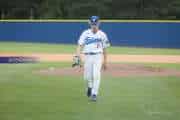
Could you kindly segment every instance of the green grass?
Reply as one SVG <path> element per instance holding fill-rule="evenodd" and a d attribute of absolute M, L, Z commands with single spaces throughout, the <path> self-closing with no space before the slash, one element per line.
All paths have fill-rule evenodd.
<path fill-rule="evenodd" d="M 35 52 L 40 53 L 74 53 L 75 49 L 75 46 L 71 45 L 59 44 L 53 44 L 37 43 L 27 43 L 11 42 L 0 42 L 0 52 L 9 52 L 26 53 L 37 53 Z"/>
<path fill-rule="evenodd" d="M 101 86 L 100 95 L 97 102 L 95 103 L 90 102 L 86 97 L 84 92 L 85 88 L 84 83 L 82 77 L 64 76 L 46 76 L 35 74 L 34 71 L 51 67 L 66 67 L 70 65 L 69 63 L 40 63 L 36 64 L 0 64 L 0 120 L 176 120 L 180 119 L 180 78 L 174 76 L 164 77 L 135 77 L 133 76 L 116 78 L 110 77 L 104 77 Z M 160 64 L 159 66 L 167 67 L 172 66 L 180 70 L 180 64 Z M 157 66 L 157 64 L 145 64 L 153 67 L 153 65 Z"/>
<path fill-rule="evenodd" d="M 27 53 L 36 53 L 34 52 L 43 53 L 74 53 L 76 48 L 76 46 L 74 45 L 54 44 L 36 43 L 25 43 L 7 42 L 0 42 L 0 52 L 10 52 Z M 109 49 L 108 47 L 108 52 L 114 54 L 127 54 L 134 55 L 132 54 L 139 55 L 137 54 L 157 55 L 161 54 L 162 55 L 180 55 L 180 49 L 169 49 L 151 48 L 145 48 L 127 47 L 110 47 Z"/>
<path fill-rule="evenodd" d="M 27 64 L 0 64 L 0 120 L 176 120 L 180 119 L 180 78 L 175 76 L 163 77 L 138 77 L 134 76 L 124 77 L 103 77 L 100 94 L 98 102 L 94 103 L 90 102 L 85 95 L 85 83 L 83 80 L 82 76 L 78 77 L 70 76 L 51 76 L 53 75 L 45 76 L 34 73 L 34 71 L 51 67 L 66 67 L 72 65 L 69 63 L 47 63 Z M 28 43 L 0 42 L 0 53 L 5 52 L 30 53 L 74 53 L 76 46 L 74 45 L 52 44 Z M 122 47 L 112 47 L 108 49 L 109 53 L 116 54 L 130 54 L 169 55 L 180 55 L 180 49 L 165 49 Z M 180 64 L 159 64 L 149 63 L 144 65 L 147 66 L 176 69 L 180 70 Z"/>

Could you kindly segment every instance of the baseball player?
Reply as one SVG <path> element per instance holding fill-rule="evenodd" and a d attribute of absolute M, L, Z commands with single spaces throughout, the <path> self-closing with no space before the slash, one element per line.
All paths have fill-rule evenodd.
<path fill-rule="evenodd" d="M 92 101 L 96 101 L 99 89 L 101 76 L 101 68 L 106 69 L 107 59 L 107 57 L 106 48 L 110 46 L 110 44 L 106 34 L 101 30 L 99 28 L 100 23 L 99 21 L 99 17 L 97 16 L 92 16 L 89 21 L 90 29 L 85 30 L 81 35 L 78 41 L 78 45 L 76 53 L 76 56 L 74 56 L 74 62 L 75 62 L 73 66 L 80 65 L 81 57 L 81 53 L 85 54 L 84 55 L 84 78 L 87 82 L 87 95 Z"/>

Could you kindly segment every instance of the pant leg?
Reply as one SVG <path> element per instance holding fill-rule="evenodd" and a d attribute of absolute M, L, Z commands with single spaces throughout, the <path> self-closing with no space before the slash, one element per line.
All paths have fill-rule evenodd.
<path fill-rule="evenodd" d="M 87 87 L 92 88 L 93 86 L 93 65 L 92 60 L 90 55 L 85 55 L 84 64 L 84 78 L 87 82 Z"/>
<path fill-rule="evenodd" d="M 100 84 L 101 74 L 102 60 L 102 56 L 103 55 L 99 54 L 95 56 L 93 64 L 93 85 L 92 94 L 94 95 L 98 95 L 99 88 Z"/>

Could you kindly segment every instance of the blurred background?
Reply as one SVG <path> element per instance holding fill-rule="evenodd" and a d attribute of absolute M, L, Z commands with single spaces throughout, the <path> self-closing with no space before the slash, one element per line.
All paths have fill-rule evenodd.
<path fill-rule="evenodd" d="M 86 18 L 91 15 L 95 14 L 100 16 L 105 19 L 107 18 L 110 19 L 180 19 L 180 0 L 0 0 L 0 18 L 3 19 L 77 19 L 81 18 L 82 19 Z"/>

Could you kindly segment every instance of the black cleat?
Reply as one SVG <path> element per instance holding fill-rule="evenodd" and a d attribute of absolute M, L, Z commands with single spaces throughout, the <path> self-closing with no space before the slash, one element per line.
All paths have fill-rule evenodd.
<path fill-rule="evenodd" d="M 87 92 L 87 96 L 90 97 L 91 95 L 92 88 L 88 88 Z"/>
<path fill-rule="evenodd" d="M 97 96 L 96 95 L 92 95 L 91 97 L 91 101 L 96 102 L 97 100 Z"/>

